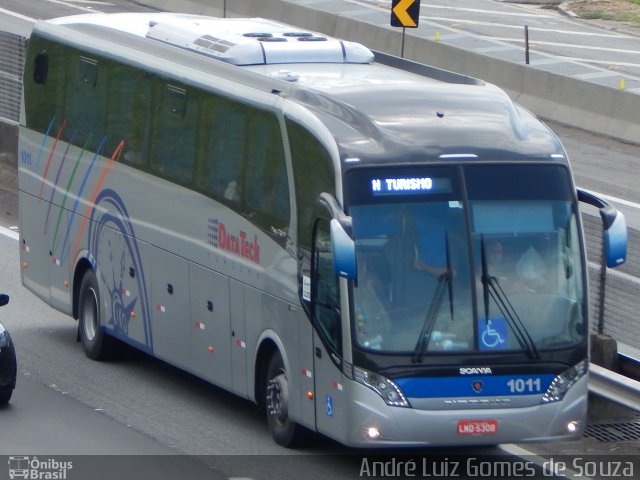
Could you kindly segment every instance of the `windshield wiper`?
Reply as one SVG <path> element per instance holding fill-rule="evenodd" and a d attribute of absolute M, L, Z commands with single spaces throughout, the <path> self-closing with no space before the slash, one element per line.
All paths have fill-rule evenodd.
<path fill-rule="evenodd" d="M 431 303 L 424 322 L 414 350 L 414 354 L 412 358 L 412 363 L 421 363 L 428 346 L 437 317 L 440 310 L 445 290 L 445 286 L 448 287 L 449 298 L 451 319 L 453 319 L 453 312 L 452 273 L 449 250 L 448 234 L 446 230 L 445 232 L 446 271 L 439 275 L 436 289 L 432 298 Z"/>
<path fill-rule="evenodd" d="M 539 359 L 540 356 L 535 344 L 526 327 L 518 315 L 516 311 L 498 282 L 497 278 L 489 275 L 483 234 L 481 237 L 481 255 L 482 275 L 483 295 L 485 311 L 485 321 L 489 322 L 489 296 L 495 302 L 508 324 L 521 347 L 531 359 Z"/>

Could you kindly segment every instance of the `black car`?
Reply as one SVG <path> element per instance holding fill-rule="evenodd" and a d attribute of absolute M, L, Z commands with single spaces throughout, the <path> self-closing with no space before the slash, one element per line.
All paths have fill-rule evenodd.
<path fill-rule="evenodd" d="M 8 331 L 4 327 L 0 322 L 0 404 L 4 404 L 8 403 L 12 395 L 16 383 L 17 365 L 14 346 Z M 9 301 L 9 296 L 5 294 L 0 294 L 0 306 L 6 305 Z"/>

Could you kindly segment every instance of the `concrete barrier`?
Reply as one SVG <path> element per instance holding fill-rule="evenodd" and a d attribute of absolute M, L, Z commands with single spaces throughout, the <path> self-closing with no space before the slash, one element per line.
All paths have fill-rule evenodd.
<path fill-rule="evenodd" d="M 598 133 L 629 143 L 640 143 L 640 95 L 548 72 L 530 65 L 519 64 L 468 51 L 414 35 L 408 30 L 403 54 L 408 59 L 482 79 L 500 86 L 517 102 L 541 118 Z M 369 21 L 351 18 L 339 11 L 345 7 L 343 2 L 327 0 L 137 0 L 140 4 L 168 10 L 219 16 L 244 17 L 263 17 L 324 33 L 328 35 L 362 43 L 372 49 L 395 55 L 400 55 L 401 29 L 394 29 L 375 20 Z"/>

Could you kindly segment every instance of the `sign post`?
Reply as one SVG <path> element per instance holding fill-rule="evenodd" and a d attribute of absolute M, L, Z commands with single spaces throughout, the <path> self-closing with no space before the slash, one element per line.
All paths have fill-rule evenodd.
<path fill-rule="evenodd" d="M 392 0 L 391 13 L 391 20 L 390 25 L 394 27 L 403 27 L 402 40 L 401 57 L 404 57 L 404 49 L 406 28 L 417 28 L 419 21 L 420 0 Z"/>

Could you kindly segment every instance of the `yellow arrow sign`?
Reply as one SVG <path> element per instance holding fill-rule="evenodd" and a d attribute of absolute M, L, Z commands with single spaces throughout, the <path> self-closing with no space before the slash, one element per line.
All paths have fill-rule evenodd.
<path fill-rule="evenodd" d="M 408 10 L 415 2 L 420 0 L 400 0 L 392 9 L 393 13 L 402 26 L 407 27 L 417 27 L 417 18 L 414 19 L 409 13 Z"/>

